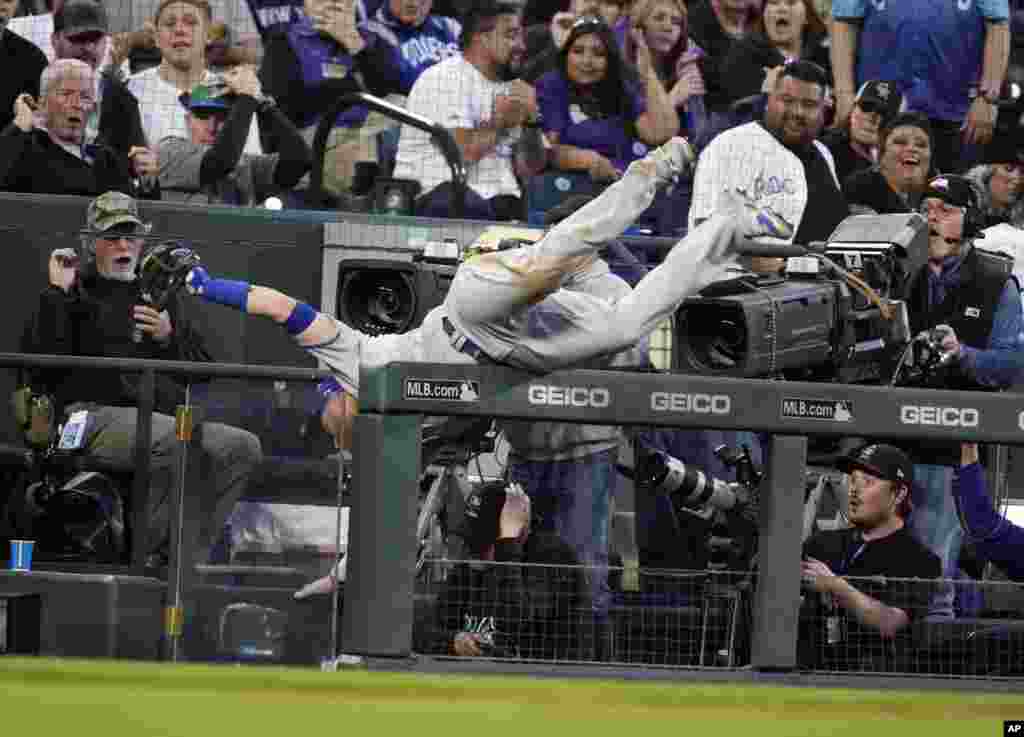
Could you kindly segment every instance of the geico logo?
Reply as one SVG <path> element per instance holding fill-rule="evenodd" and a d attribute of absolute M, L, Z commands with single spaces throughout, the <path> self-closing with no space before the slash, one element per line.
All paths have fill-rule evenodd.
<path fill-rule="evenodd" d="M 540 385 L 530 385 L 528 392 L 528 399 L 531 404 L 558 406 L 585 407 L 603 408 L 610 406 L 610 393 L 608 389 L 602 388 L 572 387 L 564 387 Z"/>
<path fill-rule="evenodd" d="M 726 395 L 692 394 L 679 393 L 653 392 L 651 396 L 651 410 L 656 411 L 662 411 L 685 412 L 703 414 L 729 414 L 731 410 L 731 397 Z"/>
<path fill-rule="evenodd" d="M 930 425 L 952 427 L 978 427 L 980 419 L 980 414 L 978 410 L 971 408 L 943 407 L 929 406 L 916 406 L 902 405 L 900 415 L 901 423 L 915 425 Z"/>

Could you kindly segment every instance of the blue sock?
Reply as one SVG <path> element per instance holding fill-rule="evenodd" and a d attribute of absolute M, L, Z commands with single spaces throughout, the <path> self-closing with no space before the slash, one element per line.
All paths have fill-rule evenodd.
<path fill-rule="evenodd" d="M 299 334 L 306 330 L 313 322 L 317 315 L 317 311 L 307 303 L 302 302 L 298 302 L 289 316 L 284 326 L 289 334 L 294 336 Z"/>
<path fill-rule="evenodd" d="M 202 285 L 202 295 L 206 300 L 216 303 L 233 307 L 245 312 L 247 308 L 247 298 L 252 286 L 246 282 L 216 278 L 212 278 Z"/>

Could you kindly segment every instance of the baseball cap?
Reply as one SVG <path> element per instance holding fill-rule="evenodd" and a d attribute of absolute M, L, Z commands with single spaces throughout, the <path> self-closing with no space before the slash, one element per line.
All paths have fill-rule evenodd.
<path fill-rule="evenodd" d="M 127 224 L 135 225 L 136 234 L 143 235 L 150 231 L 151 226 L 140 219 L 136 202 L 133 198 L 123 193 L 115 191 L 108 191 L 93 200 L 88 207 L 87 216 L 87 228 L 94 233 L 103 233 L 116 226 Z"/>
<path fill-rule="evenodd" d="M 484 483 L 473 488 L 466 499 L 463 519 L 452 531 L 463 539 L 471 549 L 479 550 L 496 541 L 500 533 L 500 516 L 506 500 L 506 484 L 502 480 Z"/>
<path fill-rule="evenodd" d="M 836 466 L 841 470 L 849 474 L 855 469 L 860 469 L 878 478 L 912 486 L 913 482 L 913 465 L 909 457 L 901 450 L 893 445 L 870 443 L 859 447 L 840 459 Z"/>
<path fill-rule="evenodd" d="M 871 80 L 862 84 L 855 98 L 855 102 L 867 112 L 879 112 L 883 121 L 889 119 L 898 114 L 902 104 L 902 97 L 893 83 L 881 80 Z"/>
<path fill-rule="evenodd" d="M 179 100 L 184 107 L 189 110 L 218 111 L 226 111 L 230 109 L 230 103 L 223 94 L 218 92 L 213 86 L 203 83 L 194 86 L 191 91 L 179 96 Z"/>
<path fill-rule="evenodd" d="M 74 36 L 88 33 L 99 34 L 106 34 L 110 31 L 106 11 L 102 4 L 91 0 L 69 0 L 54 16 L 54 31 L 63 33 L 67 36 Z"/>
<path fill-rule="evenodd" d="M 930 198 L 938 198 L 955 207 L 973 208 L 977 207 L 977 200 L 975 191 L 972 184 L 963 176 L 942 174 L 929 180 L 922 195 L 922 200 Z"/>

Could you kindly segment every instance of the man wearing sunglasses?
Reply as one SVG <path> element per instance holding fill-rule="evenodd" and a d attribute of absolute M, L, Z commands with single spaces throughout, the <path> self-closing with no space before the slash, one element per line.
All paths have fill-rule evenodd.
<path fill-rule="evenodd" d="M 311 166 L 311 152 L 296 127 L 274 104 L 273 98 L 263 95 L 258 77 L 251 66 L 238 66 L 224 73 L 224 87 L 220 89 L 200 83 L 178 98 L 186 110 L 190 139 L 173 136 L 166 137 L 159 143 L 160 181 L 164 199 L 201 204 L 230 204 L 249 206 L 263 202 L 268 196 L 294 187 Z M 278 152 L 274 154 L 245 154 L 243 150 L 254 116 L 259 116 L 260 128 L 278 141 Z"/>
<path fill-rule="evenodd" d="M 891 82 L 879 80 L 871 80 L 862 85 L 855 99 L 848 121 L 843 121 L 844 127 L 835 127 L 825 132 L 821 139 L 833 156 L 838 182 L 843 183 L 852 173 L 871 168 L 879 159 L 880 133 L 887 123 L 899 113 L 902 103 L 902 97 Z"/>

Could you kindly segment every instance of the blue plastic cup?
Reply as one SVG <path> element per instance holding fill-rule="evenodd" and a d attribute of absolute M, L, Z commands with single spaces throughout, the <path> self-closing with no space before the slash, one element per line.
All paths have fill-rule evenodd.
<path fill-rule="evenodd" d="M 32 560 L 35 540 L 10 540 L 10 570 L 30 571 L 32 567 Z"/>

